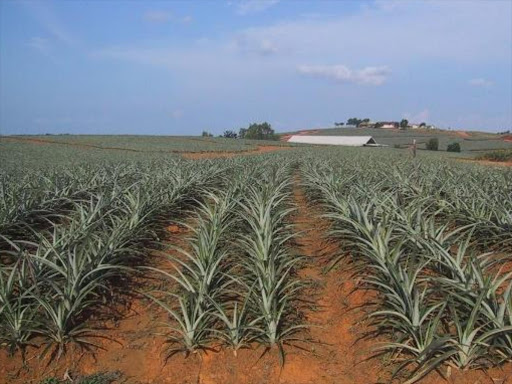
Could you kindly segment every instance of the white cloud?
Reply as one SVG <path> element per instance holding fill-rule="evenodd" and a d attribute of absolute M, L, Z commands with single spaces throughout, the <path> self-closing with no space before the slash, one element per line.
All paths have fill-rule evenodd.
<path fill-rule="evenodd" d="M 242 0 L 235 3 L 237 9 L 237 13 L 241 15 L 245 15 L 264 11 L 276 5 L 280 0 Z"/>
<path fill-rule="evenodd" d="M 494 84 L 492 81 L 482 78 L 477 78 L 469 80 L 469 84 L 472 86 L 478 87 L 482 87 L 486 88 L 490 87 Z"/>
<path fill-rule="evenodd" d="M 414 2 L 397 1 L 374 6 L 361 6 L 360 11 L 335 17 L 328 15 L 291 19 L 265 26 L 249 28 L 244 31 L 246 38 L 256 41 L 271 40 L 284 51 L 293 53 L 303 61 L 308 57 L 328 58 L 332 62 L 342 62 L 353 66 L 360 65 L 358 58 L 368 59 L 372 56 L 397 68 L 401 62 L 404 66 L 414 60 L 454 60 L 458 62 L 504 60 L 510 60 L 510 46 L 512 46 L 510 13 L 512 9 L 510 2 L 484 2 L 466 1 L 462 2 L 418 1 Z"/>
<path fill-rule="evenodd" d="M 357 70 L 353 70 L 343 65 L 319 66 L 302 65 L 298 67 L 299 73 L 306 75 L 321 77 L 347 83 L 353 83 L 365 85 L 382 85 L 388 78 L 391 72 L 386 66 L 372 67 L 367 67 Z"/>
<path fill-rule="evenodd" d="M 256 39 L 249 35 L 242 33 L 233 40 L 232 47 L 237 51 L 247 54 L 256 54 L 262 56 L 267 56 L 276 54 L 279 50 L 277 46 L 274 41 L 269 38 Z"/>
<path fill-rule="evenodd" d="M 146 11 L 143 16 L 143 18 L 146 22 L 158 24 L 162 23 L 166 23 L 170 21 L 172 19 L 172 15 L 170 12 L 158 10 L 149 10 L 151 11 Z"/>
<path fill-rule="evenodd" d="M 268 55 L 277 53 L 278 52 L 278 48 L 277 47 L 272 41 L 268 40 L 262 40 L 259 47 L 259 52 L 264 55 Z"/>
<path fill-rule="evenodd" d="M 509 31 L 511 23 L 506 16 L 512 8 L 505 2 L 493 2 L 491 6 L 482 2 L 410 2 L 397 1 L 381 6 L 362 7 L 361 11 L 334 18 L 330 16 L 307 18 L 302 17 L 259 27 L 248 28 L 234 32 L 230 35 L 210 35 L 207 41 L 193 45 L 127 45 L 97 49 L 98 56 L 107 56 L 128 60 L 175 67 L 173 61 L 194 63 L 197 58 L 205 59 L 210 69 L 228 65 L 231 69 L 238 65 L 253 65 L 255 55 L 263 57 L 271 56 L 273 60 L 265 60 L 269 71 L 288 71 L 300 64 L 311 62 L 312 58 L 317 62 L 343 63 L 348 68 L 361 68 L 365 63 L 377 60 L 391 67 L 397 76 L 415 63 L 424 61 L 449 60 L 459 63 L 476 63 L 501 60 L 510 61 L 510 48 L 512 41 Z M 382 83 L 387 75 L 379 68 L 370 68 L 360 75 L 360 82 L 369 77 L 369 83 Z M 246 2 L 232 3 L 240 6 Z"/>

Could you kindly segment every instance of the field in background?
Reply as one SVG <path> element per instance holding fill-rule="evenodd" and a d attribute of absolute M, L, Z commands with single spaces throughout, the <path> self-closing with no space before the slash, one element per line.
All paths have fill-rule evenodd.
<path fill-rule="evenodd" d="M 278 151 L 283 148 L 311 147 L 305 144 L 291 144 L 281 141 L 245 140 L 217 138 L 157 136 L 93 136 L 62 135 L 58 136 L 34 136 L 0 137 L 0 170 L 43 168 L 55 165 L 76 165 L 100 163 L 116 163 L 126 161 L 164 160 L 182 157 L 195 159 L 219 157 L 227 157 L 245 154 L 257 154 L 273 148 Z M 342 153 L 356 151 L 370 154 L 374 152 L 387 153 L 391 155 L 410 156 L 406 145 L 414 136 L 421 143 L 430 136 L 419 136 L 414 132 L 342 129 L 344 130 L 320 130 L 315 134 L 356 134 L 375 135 L 377 142 L 391 145 L 386 148 L 357 148 L 318 146 L 319 151 L 330 151 Z M 455 132 L 451 135 L 440 139 L 440 151 L 420 151 L 419 156 L 426 158 L 472 158 L 483 153 L 466 149 L 468 145 L 479 147 L 482 152 L 487 148 L 503 145 L 512 149 L 512 143 L 488 139 L 497 136 L 489 135 L 474 136 L 472 142 L 462 138 L 454 138 L 460 141 L 463 148 L 463 153 L 447 153 L 442 145 L 453 141 Z M 399 149 L 393 146 L 399 142 L 405 144 Z"/>
<path fill-rule="evenodd" d="M 81 164 L 89 162 L 101 162 L 105 161 L 116 162 L 126 160 L 137 161 L 151 159 L 166 159 L 178 157 L 183 154 L 198 153 L 215 153 L 232 154 L 256 151 L 262 146 L 269 147 L 290 147 L 294 145 L 276 141 L 252 140 L 239 140 L 220 138 L 186 137 L 180 136 L 127 136 L 51 135 L 53 136 L 16 136 L 0 137 L 0 168 L 42 167 L 53 164 Z"/>
<path fill-rule="evenodd" d="M 43 168 L 53 165 L 77 165 L 94 163 L 172 159 L 179 157 L 195 159 L 221 157 L 227 157 L 244 154 L 256 154 L 284 148 L 310 147 L 306 144 L 294 144 L 283 141 L 246 140 L 200 137 L 166 136 L 128 136 L 70 135 L 50 135 L 46 136 L 0 136 L 0 169 Z M 338 128 L 325 130 L 303 131 L 314 135 L 372 135 L 378 143 L 387 144 L 388 148 L 357 148 L 356 151 L 378 152 L 410 156 L 408 146 L 415 137 L 422 150 L 426 141 L 432 137 L 438 137 L 440 142 L 439 151 L 420 151 L 419 156 L 427 158 L 472 158 L 477 157 L 492 149 L 499 149 L 499 155 L 502 149 L 512 149 L 512 142 L 501 140 L 499 135 L 471 132 L 465 133 L 445 131 L 400 131 L 392 130 Z M 337 147 L 319 146 L 317 150 L 343 153 L 351 150 L 346 147 Z M 463 153 L 446 152 L 446 144 L 459 141 Z M 397 144 L 401 148 L 394 148 Z"/>
<path fill-rule="evenodd" d="M 155 136 L 133 135 L 46 135 L 42 136 L 12 136 L 0 138 L 6 140 L 27 142 L 28 141 L 52 144 L 63 144 L 104 149 L 114 149 L 145 152 L 194 152 L 217 151 L 244 151 L 249 149 L 253 149 L 258 145 L 286 145 L 285 143 L 274 141 L 248 140 L 237 140 L 222 138 L 187 136 Z"/>
<path fill-rule="evenodd" d="M 406 147 L 412 143 L 413 139 L 417 139 L 418 149 L 425 149 L 425 145 L 428 140 L 435 137 L 439 139 L 439 150 L 445 151 L 448 144 L 456 142 L 460 143 L 462 152 L 474 152 L 491 150 L 512 148 L 512 141 L 509 140 L 505 141 L 506 136 L 483 132 L 432 130 L 396 130 L 365 128 L 330 128 L 328 129 L 316 129 L 307 132 L 312 135 L 371 136 L 380 144 L 386 144 L 393 147 L 397 145 L 402 147 Z M 301 131 L 284 134 L 289 135 L 301 132 Z"/>

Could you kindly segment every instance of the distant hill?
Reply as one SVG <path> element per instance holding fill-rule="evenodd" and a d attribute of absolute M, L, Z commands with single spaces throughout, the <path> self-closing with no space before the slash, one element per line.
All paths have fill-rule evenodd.
<path fill-rule="evenodd" d="M 424 149 L 427 141 L 431 138 L 435 137 L 439 139 L 439 150 L 446 150 L 448 144 L 458 142 L 461 146 L 462 151 L 467 152 L 475 152 L 496 149 L 508 149 L 512 148 L 512 141 L 507 139 L 507 135 L 500 135 L 492 133 L 471 131 L 458 131 L 415 129 L 404 130 L 396 129 L 354 128 L 339 127 L 335 128 L 305 130 L 283 133 L 281 135 L 281 140 L 286 141 L 292 135 L 325 135 L 330 136 L 334 135 L 347 136 L 371 136 L 375 139 L 377 143 L 386 144 L 392 147 L 398 147 L 405 148 L 412 144 L 413 139 L 416 139 L 419 148 Z"/>

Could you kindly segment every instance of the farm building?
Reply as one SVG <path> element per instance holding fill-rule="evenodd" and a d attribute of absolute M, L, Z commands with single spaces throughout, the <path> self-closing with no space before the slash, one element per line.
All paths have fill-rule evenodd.
<path fill-rule="evenodd" d="M 376 124 L 375 122 L 369 121 L 363 121 L 356 126 L 359 128 L 375 128 Z"/>
<path fill-rule="evenodd" d="M 327 145 L 350 146 L 358 147 L 367 146 L 381 146 L 370 136 L 316 136 L 296 135 L 292 135 L 288 140 L 288 142 L 295 143 L 313 144 L 320 145 Z"/>
<path fill-rule="evenodd" d="M 395 122 L 391 121 L 392 122 L 384 121 L 380 121 L 382 122 L 378 122 L 375 124 L 375 128 L 388 129 L 398 129 L 399 127 L 399 122 Z"/>

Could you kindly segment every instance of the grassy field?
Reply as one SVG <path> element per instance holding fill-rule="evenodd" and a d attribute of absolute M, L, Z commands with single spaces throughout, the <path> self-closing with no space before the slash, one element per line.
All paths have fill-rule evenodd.
<path fill-rule="evenodd" d="M 491 150 L 512 148 L 512 142 L 508 142 L 504 141 L 502 136 L 496 134 L 481 132 L 465 132 L 438 130 L 400 130 L 345 128 L 333 128 L 329 129 L 321 129 L 310 134 L 317 135 L 373 136 L 377 143 L 405 147 L 411 144 L 413 139 L 417 139 L 418 148 L 425 149 L 425 143 L 432 137 L 438 138 L 439 142 L 439 150 L 446 150 L 448 144 L 456 142 L 460 144 L 462 152 L 474 152 Z"/>
<path fill-rule="evenodd" d="M 64 373 L 83 378 L 94 372 L 110 372 L 117 382 L 188 383 L 199 382 L 248 383 L 267 382 L 270 378 L 284 382 L 328 384 L 334 382 L 360 384 L 385 381 L 436 384 L 449 368 L 453 383 L 483 382 L 488 375 L 504 381 L 512 371 L 512 169 L 462 162 L 445 152 L 422 151 L 414 160 L 406 150 L 383 148 L 301 147 L 261 154 L 241 151 L 261 144 L 211 139 L 133 137 L 63 136 L 51 140 L 1 140 L 0 149 L 0 381 L 12 383 L 39 382 L 50 379 L 61 384 Z M 209 151 L 216 146 L 233 157 L 204 160 L 186 160 L 179 153 Z"/>
<path fill-rule="evenodd" d="M 281 141 L 239 140 L 215 138 L 172 136 L 118 136 L 70 135 L 48 135 L 44 136 L 22 136 L 0 137 L 0 168 L 22 168 L 45 167 L 49 164 L 82 164 L 92 162 L 117 162 L 126 160 L 137 161 L 149 159 L 170 159 L 185 153 L 245 152 L 257 150 L 259 146 L 302 146 L 298 144 L 291 144 Z M 368 129 L 350 129 L 345 128 L 321 130 L 315 134 L 325 135 L 373 135 L 379 143 L 388 144 L 391 148 L 374 150 L 396 151 L 395 144 L 405 149 L 413 138 L 417 138 L 420 149 L 424 148 L 424 144 L 430 137 L 438 137 L 440 141 L 440 149 L 438 153 L 423 152 L 423 156 L 434 157 L 438 156 L 461 157 L 471 157 L 479 155 L 481 151 L 498 148 L 512 148 L 512 143 L 497 139 L 496 135 L 469 133 L 469 137 L 462 138 L 457 133 L 451 132 L 395 131 Z M 460 141 L 463 154 L 443 153 L 447 144 Z M 339 148 L 340 152 L 347 148 Z"/>
<path fill-rule="evenodd" d="M 117 162 L 127 160 L 135 161 L 151 159 L 166 159 L 175 158 L 184 153 L 233 152 L 241 152 L 257 150 L 259 146 L 276 146 L 281 147 L 293 145 L 277 141 L 247 140 L 238 140 L 218 138 L 157 136 L 124 136 L 52 135 L 50 136 L 20 136 L 0 137 L 0 168 L 24 168 L 43 167 L 54 164 L 82 164 L 92 162 Z"/>
<path fill-rule="evenodd" d="M 45 135 L 43 136 L 10 136 L 11 140 L 26 141 L 39 141 L 43 143 L 63 144 L 70 145 L 95 148 L 127 150 L 145 152 L 193 152 L 216 151 L 242 151 L 255 148 L 256 145 L 286 145 L 281 142 L 275 141 L 237 140 L 222 138 L 206 137 L 184 136 L 146 136 L 142 135 L 136 136 L 122 135 Z"/>

